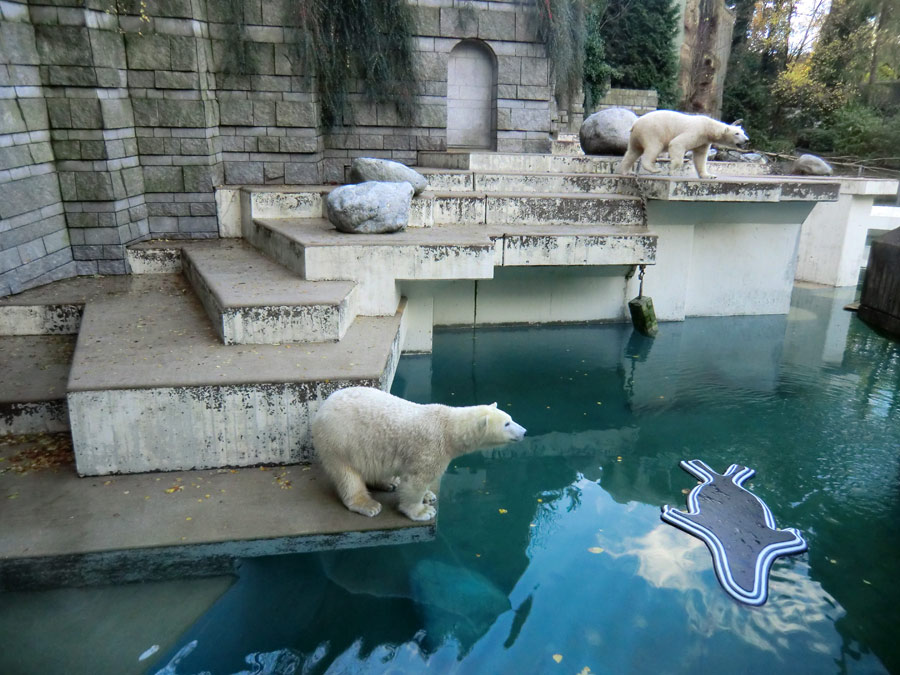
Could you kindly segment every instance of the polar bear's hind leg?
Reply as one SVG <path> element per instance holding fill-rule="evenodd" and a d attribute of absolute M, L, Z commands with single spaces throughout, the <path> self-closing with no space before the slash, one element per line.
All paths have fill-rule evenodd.
<path fill-rule="evenodd" d="M 629 148 L 620 163 L 618 170 L 618 174 L 623 175 L 627 175 L 631 170 L 640 156 L 640 150 L 630 143 Z"/>
<path fill-rule="evenodd" d="M 323 467 L 331 478 L 342 502 L 349 510 L 370 517 L 374 517 L 380 513 L 382 506 L 378 501 L 372 499 L 360 474 L 350 466 L 345 464 L 335 464 L 331 462 L 323 462 Z"/>
<path fill-rule="evenodd" d="M 661 169 L 656 164 L 657 158 L 663 148 L 661 144 L 657 143 L 653 143 L 645 146 L 641 159 L 641 165 L 648 173 L 660 173 Z"/>

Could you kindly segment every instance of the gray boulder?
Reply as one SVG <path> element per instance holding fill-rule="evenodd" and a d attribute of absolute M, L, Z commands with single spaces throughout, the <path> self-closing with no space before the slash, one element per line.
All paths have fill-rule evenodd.
<path fill-rule="evenodd" d="M 820 157 L 810 154 L 803 154 L 794 162 L 789 173 L 800 175 L 829 176 L 832 175 L 832 167 Z"/>
<path fill-rule="evenodd" d="M 768 163 L 768 159 L 763 154 L 752 152 L 742 152 L 738 150 L 725 148 L 717 149 L 716 159 L 718 161 L 757 163 L 763 164 Z"/>
<path fill-rule="evenodd" d="M 328 220 L 340 231 L 350 233 L 387 233 L 402 230 L 407 226 L 413 191 L 412 184 L 405 182 L 369 182 L 342 186 L 332 190 L 326 199 L 326 212 Z"/>
<path fill-rule="evenodd" d="M 414 187 L 414 194 L 418 195 L 427 188 L 427 181 L 421 174 L 401 163 L 389 160 L 370 158 L 357 158 L 352 161 L 350 172 L 350 181 L 354 183 L 360 183 L 368 181 L 393 182 L 408 182 Z"/>
<path fill-rule="evenodd" d="M 595 113 L 585 119 L 580 129 L 579 136 L 581 147 L 585 154 L 604 155 L 623 155 L 627 150 L 631 129 L 637 118 L 636 114 L 626 108 L 609 108 Z"/>

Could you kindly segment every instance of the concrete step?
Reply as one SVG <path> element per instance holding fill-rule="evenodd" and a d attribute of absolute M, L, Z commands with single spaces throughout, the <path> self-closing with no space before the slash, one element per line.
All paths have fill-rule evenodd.
<path fill-rule="evenodd" d="M 424 167 L 482 172 L 612 174 L 616 172 L 621 156 L 542 154 L 476 152 L 428 152 L 420 151 L 418 155 L 418 167 Z M 771 165 L 746 162 L 718 162 L 712 161 L 708 164 L 713 175 L 751 176 L 768 175 L 772 169 Z M 696 174 L 693 165 L 689 160 L 678 175 L 691 176 Z M 662 159 L 660 163 L 667 171 L 667 159 Z"/>
<path fill-rule="evenodd" d="M 69 428 L 66 401 L 66 386 L 75 345 L 75 337 L 70 335 L 0 336 L 0 436 L 64 431 Z"/>
<path fill-rule="evenodd" d="M 184 272 L 206 309 L 216 331 L 225 344 L 271 344 L 291 342 L 324 342 L 341 340 L 357 315 L 355 283 L 345 281 L 307 281 L 240 240 L 219 240 L 214 245 L 184 248 L 182 264 Z"/>
<path fill-rule="evenodd" d="M 0 466 L 25 468 L 0 473 L 0 497 L 3 501 L 3 526 L 0 530 L 0 590 L 18 590 L 232 574 L 237 558 L 417 542 L 434 538 L 436 522 L 413 522 L 396 511 L 395 493 L 375 493 L 385 507 L 377 517 L 369 518 L 350 512 L 338 501 L 328 479 L 317 465 L 196 471 L 163 474 L 150 473 L 102 478 L 78 478 L 74 469 L 71 452 L 59 447 L 66 439 L 59 439 L 49 455 L 42 455 L 40 444 L 24 441 L 0 446 Z M 29 457 L 27 465 L 16 458 Z"/>
<path fill-rule="evenodd" d="M 201 304 L 180 275 L 137 275 L 123 292 L 108 295 L 86 305 L 68 384 L 68 407 L 78 472 L 84 475 L 178 470 L 303 462 L 312 458 L 308 424 L 320 401 L 336 389 L 353 385 L 390 388 L 403 338 L 403 306 L 389 317 L 358 317 L 340 342 L 293 345 L 222 345 Z"/>
<path fill-rule="evenodd" d="M 535 224 L 550 222 L 581 223 L 602 223 L 612 225 L 643 225 L 643 207 L 638 197 L 603 194 L 573 194 L 569 192 L 538 192 L 523 190 L 519 192 L 426 192 L 413 199 L 409 227 L 430 227 L 440 225 L 475 224 L 504 224 L 508 223 Z M 249 214 L 251 219 L 271 220 L 280 218 L 311 219 L 324 217 L 324 198 L 333 186 L 297 186 L 280 188 L 248 188 Z"/>
<path fill-rule="evenodd" d="M 395 311 L 400 298 L 396 279 L 484 279 L 493 277 L 494 247 L 483 228 L 464 226 L 447 226 L 424 228 L 412 228 L 392 234 L 350 235 L 338 232 L 331 223 L 321 218 L 278 218 L 274 219 L 257 219 L 245 225 L 244 236 L 248 241 L 283 265 L 310 280 L 348 280 L 358 283 L 358 310 L 361 315 L 372 316 L 388 315 Z"/>
<path fill-rule="evenodd" d="M 557 266 L 651 264 L 655 262 L 657 236 L 642 227 L 620 227 L 603 224 L 544 223 L 540 224 L 442 225 L 429 228 L 414 228 L 388 235 L 348 235 L 339 232 L 325 219 L 256 219 L 244 232 L 249 241 L 307 279 L 349 279 L 359 284 L 359 313 L 365 315 L 387 314 L 399 299 L 398 280 L 434 280 L 491 279 L 494 266 Z"/>
<path fill-rule="evenodd" d="M 591 193 L 603 195 L 634 195 L 636 190 L 635 181 L 630 178 L 607 174 L 571 173 L 482 172 L 422 168 L 417 170 L 428 179 L 430 190 L 452 192 L 517 193 L 533 193 L 580 194 Z"/>

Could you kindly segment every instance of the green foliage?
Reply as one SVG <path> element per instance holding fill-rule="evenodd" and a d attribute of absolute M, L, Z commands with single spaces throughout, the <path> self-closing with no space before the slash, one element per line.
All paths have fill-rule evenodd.
<path fill-rule="evenodd" d="M 538 37 L 546 44 L 554 75 L 557 97 L 562 101 L 570 102 L 575 100 L 582 83 L 585 59 L 585 9 L 584 0 L 533 0 L 539 19 Z"/>
<path fill-rule="evenodd" d="M 304 0 L 297 4 L 296 24 L 298 28 L 298 38 L 295 43 L 296 69 L 297 74 L 316 77 L 323 124 L 330 127 L 341 123 L 349 94 L 359 88 L 371 102 L 395 102 L 401 121 L 410 124 L 414 111 L 414 95 L 417 85 L 414 57 L 414 19 L 410 5 L 404 0 Z"/>
<path fill-rule="evenodd" d="M 612 86 L 643 89 L 653 88 L 657 90 L 661 107 L 670 107 L 675 104 L 678 67 L 674 43 L 680 16 L 679 8 L 669 0 L 609 0 L 600 21 L 600 32 L 603 42 Z"/>
<path fill-rule="evenodd" d="M 881 65 L 894 62 L 892 43 L 883 37 L 893 31 L 896 24 L 889 11 L 892 0 L 833 0 L 811 53 L 787 53 L 787 37 L 793 4 L 782 0 L 755 1 L 751 13 L 750 0 L 734 3 L 734 10 L 741 10 L 741 28 L 736 24 L 723 101 L 723 118 L 742 117 L 755 147 L 781 152 L 792 152 L 798 146 L 820 153 L 878 160 L 882 166 L 899 163 L 879 161 L 886 156 L 900 154 L 895 148 L 900 148 L 900 110 L 880 109 L 863 103 L 862 85 L 875 75 L 891 72 L 890 67 L 882 70 Z"/>
<path fill-rule="evenodd" d="M 601 32 L 603 16 L 607 8 L 607 0 L 595 0 L 588 5 L 586 16 L 586 31 L 584 51 L 584 67 L 583 82 L 585 113 L 592 111 L 599 101 L 607 92 L 612 78 L 621 76 L 621 72 L 609 64 L 606 57 L 605 45 Z"/>
<path fill-rule="evenodd" d="M 774 129 L 770 123 L 776 107 L 770 90 L 774 85 L 775 77 L 764 72 L 762 68 L 762 55 L 742 45 L 735 49 L 729 62 L 723 98 L 722 120 L 743 119 L 743 126 L 755 147 L 762 149 L 772 149 L 770 141 Z"/>
<path fill-rule="evenodd" d="M 832 112 L 819 127 L 802 130 L 798 139 L 800 144 L 815 152 L 835 154 L 864 158 L 886 158 L 892 160 L 879 162 L 880 165 L 900 168 L 900 161 L 897 157 L 900 153 L 900 111 L 888 116 L 879 110 L 855 101 L 846 104 Z"/>

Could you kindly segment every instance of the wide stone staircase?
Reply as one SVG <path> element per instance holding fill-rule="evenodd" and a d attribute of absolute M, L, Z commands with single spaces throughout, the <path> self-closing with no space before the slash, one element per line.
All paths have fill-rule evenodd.
<path fill-rule="evenodd" d="M 406 306 L 399 281 L 491 279 L 499 266 L 625 266 L 654 263 L 656 238 L 644 225 L 643 204 L 630 187 L 634 180 L 595 173 L 610 166 L 582 157 L 483 155 L 507 171 L 441 167 L 450 161 L 477 163 L 479 155 L 425 155 L 422 160 L 439 166 L 420 169 L 429 181 L 429 190 L 414 199 L 409 229 L 390 235 L 347 235 L 337 232 L 324 217 L 324 200 L 332 186 L 243 187 L 241 239 L 145 242 L 130 249 L 131 269 L 146 272 L 123 279 L 76 279 L 4 299 L 0 304 L 0 326 L 4 333 L 79 333 L 69 376 L 53 386 L 54 423 L 35 412 L 46 401 L 10 402 L 5 411 L 5 432 L 58 428 L 66 424 L 58 409 L 65 399 L 80 474 L 93 475 L 305 462 L 312 459 L 308 427 L 319 402 L 337 388 L 354 385 L 389 387 L 404 343 Z"/>

